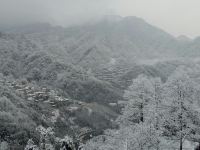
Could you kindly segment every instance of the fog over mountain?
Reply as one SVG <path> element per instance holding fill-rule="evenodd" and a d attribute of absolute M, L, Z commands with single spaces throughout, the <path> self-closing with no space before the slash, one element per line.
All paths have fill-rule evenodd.
<path fill-rule="evenodd" d="M 51 0 L 21 0 L 17 1 L 9 0 L 0 0 L 0 125 L 0 150 L 113 150 L 169 150 L 200 149 L 200 143 L 200 70 L 200 37 L 195 37 L 198 33 L 196 28 L 192 25 L 187 28 L 191 30 L 185 30 L 185 25 L 196 23 L 192 21 L 182 25 L 175 17 L 171 15 L 176 12 L 183 18 L 182 7 L 188 5 L 189 9 L 197 10 L 193 5 L 199 3 L 194 0 L 190 3 L 185 1 L 181 2 L 177 1 L 152 0 L 152 3 L 135 0 L 131 1 L 111 0 L 107 1 L 87 0 L 61 0 L 57 1 Z M 162 27 L 166 16 L 171 17 L 171 22 Z M 167 14 L 162 14 L 173 5 L 172 11 Z M 161 12 L 157 20 L 157 12 Z M 176 10 L 177 6 L 181 8 L 180 11 Z M 134 10 L 129 9 L 133 5 Z M 179 30 L 175 31 L 179 25 Z M 149 4 L 148 8 L 145 4 Z"/>
<path fill-rule="evenodd" d="M 199 10 L 200 2 L 197 0 L 175 0 L 153 0 L 149 1 L 143 0 L 100 0 L 102 1 L 94 0 L 58 0 L 60 1 L 52 0 L 0 0 L 0 20 L 1 18 L 0 26 L 10 26 L 22 24 L 41 22 L 47 22 L 55 25 L 59 25 L 66 26 L 83 23 L 100 17 L 103 15 L 108 15 L 133 16 L 137 16 L 144 19 L 148 22 L 165 30 L 171 34 L 178 36 L 183 34 L 189 36 L 193 38 L 199 36 L 200 34 L 199 28 L 200 24 L 199 19 Z"/>

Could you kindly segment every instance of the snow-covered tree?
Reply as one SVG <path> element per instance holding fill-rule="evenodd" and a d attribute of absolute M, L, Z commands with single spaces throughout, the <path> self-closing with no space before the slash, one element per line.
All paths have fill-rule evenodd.
<path fill-rule="evenodd" d="M 40 134 L 40 149 L 44 150 L 48 149 L 49 150 L 54 150 L 54 146 L 53 145 L 55 144 L 55 140 L 54 142 L 55 138 L 53 128 L 50 127 L 46 128 L 42 127 L 44 126 L 39 126 L 36 128 L 36 132 L 37 130 Z"/>
<path fill-rule="evenodd" d="M 185 72 L 183 68 L 179 68 L 171 75 L 165 85 L 165 98 L 167 110 L 165 116 L 165 121 L 164 125 L 166 130 L 165 134 L 170 134 L 167 136 L 176 137 L 180 142 L 180 150 L 184 149 L 183 148 L 183 143 L 186 136 L 190 135 L 192 131 L 194 125 L 192 119 L 194 119 L 191 114 L 195 112 L 194 111 L 193 109 L 196 102 L 196 93 L 197 95 L 194 84 L 195 85 L 191 79 L 188 75 L 187 72 Z"/>
<path fill-rule="evenodd" d="M 136 149 L 140 150 L 147 149 L 160 149 L 160 147 L 162 132 L 163 112 L 161 107 L 162 103 L 162 84 L 161 79 L 155 78 L 149 79 L 143 75 L 140 75 L 137 79 L 133 80 L 133 84 L 125 92 L 125 96 L 128 100 L 127 104 L 123 110 L 122 114 L 117 120 L 120 125 L 119 132 L 126 133 L 128 134 L 124 135 L 119 135 L 123 138 L 120 140 L 126 139 L 127 147 L 128 150 Z"/>
<path fill-rule="evenodd" d="M 163 101 L 163 87 L 162 82 L 160 78 L 152 78 L 151 81 L 151 83 L 153 87 L 153 95 L 151 99 L 147 105 L 146 110 L 147 108 L 146 112 L 148 112 L 146 118 L 146 123 L 151 125 L 155 131 L 157 141 L 156 148 L 158 150 L 160 149 L 160 142 L 161 144 L 160 138 L 162 135 L 162 124 L 164 120 L 163 118 L 164 112 L 162 107 Z"/>
<path fill-rule="evenodd" d="M 29 149 L 34 150 L 38 150 L 40 149 L 36 146 L 38 145 L 35 145 L 33 140 L 31 139 L 29 139 L 26 146 L 24 150 L 31 150 Z"/>
<path fill-rule="evenodd" d="M 152 99 L 153 95 L 153 86 L 151 82 L 146 76 L 142 75 L 138 76 L 138 78 L 134 79 L 132 84 L 125 92 L 124 97 L 129 101 L 123 110 L 123 115 L 121 119 L 127 122 L 133 122 L 135 123 L 144 122 L 145 116 L 145 108 L 150 100 Z"/>

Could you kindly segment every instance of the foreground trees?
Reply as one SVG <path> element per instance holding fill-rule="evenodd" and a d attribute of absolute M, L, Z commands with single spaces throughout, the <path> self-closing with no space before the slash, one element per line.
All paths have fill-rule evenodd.
<path fill-rule="evenodd" d="M 135 80 L 133 80 L 133 84 L 125 91 L 124 97 L 129 100 L 123 110 L 123 114 L 122 116 L 124 120 L 127 120 L 127 123 L 140 123 L 145 121 L 146 114 L 147 112 L 146 112 L 148 103 L 150 102 L 153 96 L 153 86 L 149 79 L 148 78 L 142 75 Z"/>
<path fill-rule="evenodd" d="M 183 148 L 183 143 L 186 136 L 190 135 L 193 129 L 194 125 L 192 120 L 194 120 L 198 121 L 200 119 L 196 117 L 198 116 L 194 116 L 195 111 L 194 106 L 197 104 L 196 101 L 198 97 L 197 96 L 198 93 L 196 92 L 195 85 L 188 75 L 187 74 L 187 73 L 180 69 L 179 69 L 170 77 L 169 77 L 168 81 L 165 86 L 166 98 L 168 109 L 166 114 L 166 118 L 165 123 L 164 125 L 166 130 L 172 135 L 170 136 L 175 136 L 179 139 L 180 143 L 179 149 L 182 150 Z"/>
<path fill-rule="evenodd" d="M 128 100 L 122 112 L 122 114 L 117 120 L 119 126 L 119 130 L 112 130 L 109 135 L 105 131 L 104 140 L 99 140 L 90 141 L 87 147 L 98 145 L 99 141 L 101 141 L 101 145 L 107 146 L 111 150 L 117 145 L 118 149 L 131 150 L 161 150 L 166 148 L 170 149 L 178 147 L 181 150 L 184 148 L 184 142 L 186 141 L 200 142 L 200 118 L 199 99 L 200 95 L 199 93 L 200 89 L 195 82 L 195 80 L 189 71 L 184 68 L 179 68 L 171 75 L 165 83 L 162 83 L 159 78 L 149 78 L 141 74 L 137 79 L 134 79 L 132 84 L 125 92 L 124 97 Z M 101 146 L 98 147 L 97 150 L 101 150 Z"/>

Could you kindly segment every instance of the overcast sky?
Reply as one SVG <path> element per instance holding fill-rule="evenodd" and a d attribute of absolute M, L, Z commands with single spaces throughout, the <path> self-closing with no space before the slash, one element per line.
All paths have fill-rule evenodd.
<path fill-rule="evenodd" d="M 55 24 L 66 25 L 79 23 L 92 18 L 103 15 L 110 14 L 125 16 L 135 16 L 140 17 L 144 19 L 151 24 L 155 25 L 176 36 L 183 34 L 193 37 L 200 35 L 200 0 L 0 0 L 0 25 L 7 25 L 20 24 L 40 21 L 41 22 L 49 22 Z"/>

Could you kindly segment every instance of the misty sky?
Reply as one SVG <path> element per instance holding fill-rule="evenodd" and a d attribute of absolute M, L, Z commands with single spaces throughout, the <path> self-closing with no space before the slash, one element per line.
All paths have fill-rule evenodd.
<path fill-rule="evenodd" d="M 68 25 L 75 24 L 90 20 L 94 18 L 98 17 L 102 15 L 107 15 L 114 14 L 112 15 L 131 16 L 135 16 L 143 18 L 148 22 L 159 27 L 176 36 L 183 34 L 193 37 L 200 35 L 200 0 L 0 0 L 0 26 L 11 25 L 28 23 L 37 22 L 49 22 L 54 24 L 63 25 Z"/>

